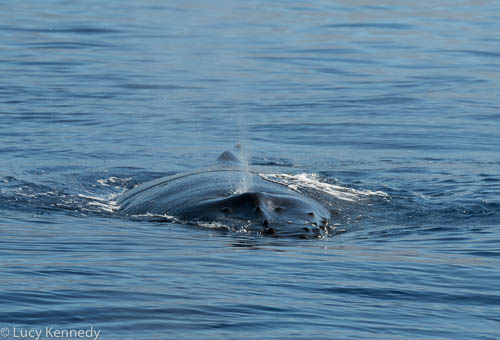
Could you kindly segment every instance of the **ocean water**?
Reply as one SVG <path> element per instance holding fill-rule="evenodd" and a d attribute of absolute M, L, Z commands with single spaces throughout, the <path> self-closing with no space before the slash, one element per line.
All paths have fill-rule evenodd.
<path fill-rule="evenodd" d="M 368 1 L 92 1 L 78 2 L 29 0 L 0 2 L 0 334 L 3 339 L 33 339 L 37 330 L 42 338 L 56 337 L 53 331 L 91 330 L 88 338 L 121 339 L 500 339 L 500 3 L 492 1 L 387 1 L 379 4 Z M 336 235 L 323 239 L 299 240 L 118 217 L 108 204 L 126 190 L 148 180 L 204 166 L 238 142 L 245 146 L 249 166 L 283 177 L 305 178 L 316 185 L 326 183 L 354 192 L 380 192 L 372 197 L 347 201 Z"/>

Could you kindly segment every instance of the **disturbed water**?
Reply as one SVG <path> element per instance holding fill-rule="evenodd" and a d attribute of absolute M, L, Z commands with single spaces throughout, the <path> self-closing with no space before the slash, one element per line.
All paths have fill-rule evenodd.
<path fill-rule="evenodd" d="M 365 1 L 268 2 L 260 1 L 174 1 L 167 3 L 150 0 L 71 3 L 59 1 L 20 1 L 0 4 L 0 304 L 0 336 L 4 338 L 32 338 L 28 330 L 44 331 L 41 338 L 55 337 L 53 330 L 99 330 L 100 339 L 140 338 L 235 339 L 496 339 L 500 337 L 500 149 L 500 76 L 500 6 L 496 2 L 444 1 L 430 4 L 391 0 L 379 6 Z M 302 184 L 355 194 L 344 201 L 337 233 L 329 238 L 306 240 L 266 237 L 259 234 L 121 218 L 109 205 L 122 192 L 144 181 L 205 166 L 238 141 L 245 145 L 249 166 L 283 179 L 300 179 Z"/>

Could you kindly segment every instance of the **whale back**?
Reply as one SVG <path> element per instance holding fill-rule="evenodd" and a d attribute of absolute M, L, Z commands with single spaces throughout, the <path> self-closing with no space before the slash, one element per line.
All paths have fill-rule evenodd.
<path fill-rule="evenodd" d="M 283 185 L 266 180 L 253 171 L 244 171 L 231 165 L 240 160 L 224 153 L 217 160 L 225 165 L 161 178 L 141 185 L 125 193 L 117 200 L 121 213 L 128 215 L 168 215 L 186 223 L 201 222 L 215 223 L 237 230 L 245 229 L 271 235 L 283 236 L 287 235 L 303 237 L 327 235 L 330 212 L 318 202 Z M 245 187 L 251 182 L 250 189 Z"/>

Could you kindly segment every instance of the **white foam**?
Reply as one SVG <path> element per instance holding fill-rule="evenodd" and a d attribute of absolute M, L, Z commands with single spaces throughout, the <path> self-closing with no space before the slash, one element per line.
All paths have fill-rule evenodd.
<path fill-rule="evenodd" d="M 355 201 L 363 197 L 370 196 L 390 197 L 387 193 L 381 191 L 359 190 L 338 185 L 322 182 L 317 174 L 312 174 L 302 173 L 297 175 L 281 174 L 259 174 L 259 176 L 269 181 L 288 186 L 292 190 L 300 192 L 304 188 L 317 190 L 335 197 L 336 198 L 347 201 Z"/>

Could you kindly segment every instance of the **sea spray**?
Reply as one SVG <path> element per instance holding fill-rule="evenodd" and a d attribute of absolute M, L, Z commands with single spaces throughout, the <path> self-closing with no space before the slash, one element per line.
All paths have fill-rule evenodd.
<path fill-rule="evenodd" d="M 234 149 L 237 154 L 240 161 L 239 164 L 241 171 L 240 186 L 236 192 L 241 193 L 249 192 L 252 186 L 252 178 L 249 167 L 249 158 L 247 148 L 241 145 L 241 143 L 237 143 L 234 147 Z"/>

